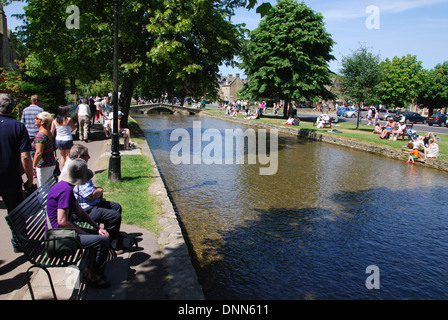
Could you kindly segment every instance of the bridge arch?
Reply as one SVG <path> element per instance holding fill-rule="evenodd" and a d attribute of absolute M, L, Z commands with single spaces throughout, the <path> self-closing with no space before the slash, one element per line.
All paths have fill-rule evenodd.
<path fill-rule="evenodd" d="M 164 110 L 168 111 L 172 114 L 179 112 L 183 113 L 196 114 L 203 110 L 200 109 L 184 107 L 182 106 L 173 105 L 158 103 L 154 104 L 140 105 L 135 106 L 131 106 L 131 110 L 133 110 L 141 113 L 144 114 L 148 113 L 151 110 Z"/>
<path fill-rule="evenodd" d="M 154 106 L 143 108 L 145 109 L 141 109 L 141 112 L 145 114 L 150 112 L 151 110 L 168 111 L 172 114 L 175 112 L 173 109 L 168 106 L 160 105 L 154 105 Z"/>

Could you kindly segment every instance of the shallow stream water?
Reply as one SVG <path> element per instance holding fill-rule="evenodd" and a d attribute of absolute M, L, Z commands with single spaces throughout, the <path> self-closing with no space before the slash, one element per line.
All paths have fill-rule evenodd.
<path fill-rule="evenodd" d="M 364 152 L 313 141 L 301 140 L 293 136 L 278 134 L 278 169 L 275 175 L 260 175 L 260 164 L 223 164 L 193 164 L 173 164 L 172 149 L 178 147 L 182 134 L 191 138 L 199 120 L 202 134 L 208 129 L 215 129 L 225 137 L 225 129 L 243 129 L 253 128 L 205 117 L 163 114 L 133 115 L 143 130 L 173 199 L 191 244 L 193 260 L 206 296 L 210 299 L 448 299 L 448 214 L 446 197 L 448 192 L 448 175 L 442 172 Z M 173 132 L 184 128 L 173 140 Z M 202 141 L 202 151 L 210 143 Z"/>

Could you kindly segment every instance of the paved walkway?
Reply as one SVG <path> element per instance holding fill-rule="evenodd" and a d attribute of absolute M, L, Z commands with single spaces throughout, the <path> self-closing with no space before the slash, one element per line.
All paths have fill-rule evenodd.
<path fill-rule="evenodd" d="M 123 225 L 121 229 L 123 235 L 136 238 L 138 242 L 138 248 L 133 247 L 108 263 L 106 270 L 106 274 L 111 284 L 110 288 L 101 290 L 92 288 L 88 289 L 87 300 L 203 300 L 204 297 L 194 269 L 175 214 L 167 195 L 165 187 L 148 146 L 146 144 L 138 149 L 127 151 L 120 150 L 120 155 L 125 156 L 129 154 L 144 154 L 152 159 L 154 170 L 154 181 L 148 191 L 156 196 L 161 200 L 165 213 L 159 217 L 160 232 L 157 236 L 145 229 L 137 226 Z M 0 200 L 0 232 L 2 236 L 0 242 L 0 300 L 31 300 L 30 294 L 26 284 L 25 273 L 30 265 L 22 254 L 14 253 L 10 242 L 11 233 L 4 218 L 7 214 L 4 204 Z M 107 170 L 111 146 L 111 139 L 106 140 L 100 124 L 94 124 L 92 128 L 91 142 L 74 141 L 88 146 L 90 155 L 89 166 L 96 173 Z M 73 288 L 76 284 L 78 272 L 75 268 L 54 268 L 50 270 L 58 299 L 71 299 Z M 36 299 L 46 299 L 51 298 L 51 291 L 43 271 L 34 271 L 31 278 Z"/>

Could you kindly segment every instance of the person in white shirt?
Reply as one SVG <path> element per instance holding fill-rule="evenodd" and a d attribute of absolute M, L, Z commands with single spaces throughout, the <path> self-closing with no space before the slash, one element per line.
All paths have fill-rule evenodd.
<path fill-rule="evenodd" d="M 424 160 L 426 160 L 428 158 L 437 158 L 439 155 L 439 147 L 438 145 L 432 137 L 430 140 L 429 138 L 429 144 L 427 148 L 425 148 L 425 156 Z"/>
<path fill-rule="evenodd" d="M 404 121 L 402 120 L 400 120 L 399 124 L 397 129 L 392 131 L 392 135 L 391 133 L 389 140 L 393 140 L 396 141 L 398 137 L 399 136 L 404 133 L 404 132 L 406 129 L 406 125 Z"/>
<path fill-rule="evenodd" d="M 130 130 L 127 128 L 121 128 L 120 124 L 123 113 L 120 111 L 118 111 L 118 130 L 117 130 L 119 137 L 123 137 L 124 139 L 124 150 L 128 150 L 127 151 L 131 150 L 136 147 L 134 143 L 131 140 L 130 134 Z M 114 119 L 113 112 L 110 112 L 109 117 L 111 130 L 112 134 L 114 130 L 113 117 Z"/>
<path fill-rule="evenodd" d="M 423 139 L 424 138 L 420 136 L 413 142 L 413 146 L 416 147 L 418 147 L 420 149 L 425 149 L 425 144 Z"/>
<path fill-rule="evenodd" d="M 79 127 L 79 140 L 83 141 L 88 142 L 88 135 L 90 123 L 90 108 L 85 98 L 82 98 L 80 103 L 77 108 L 77 112 Z"/>

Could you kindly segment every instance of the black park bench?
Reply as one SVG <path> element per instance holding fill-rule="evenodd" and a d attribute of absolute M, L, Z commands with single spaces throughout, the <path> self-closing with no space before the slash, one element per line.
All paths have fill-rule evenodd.
<path fill-rule="evenodd" d="M 34 295 L 30 281 L 29 272 L 34 268 L 39 268 L 45 271 L 48 278 L 54 299 L 57 299 L 53 283 L 48 268 L 56 268 L 72 266 L 79 268 L 81 280 L 80 285 L 75 287 L 72 297 L 81 297 L 81 291 L 84 299 L 87 294 L 86 278 L 85 268 L 87 264 L 88 256 L 87 251 L 82 248 L 81 243 L 77 241 L 77 249 L 72 255 L 68 255 L 61 257 L 51 257 L 47 255 L 46 248 L 45 230 L 46 220 L 46 207 L 47 197 L 50 190 L 58 181 L 58 177 L 53 175 L 50 179 L 30 195 L 17 207 L 10 213 L 5 218 L 20 249 L 31 264 L 26 273 L 27 284 L 32 298 L 34 301 Z M 108 258 L 116 254 L 111 249 Z M 85 228 L 89 225 L 83 224 L 82 227 Z"/>

